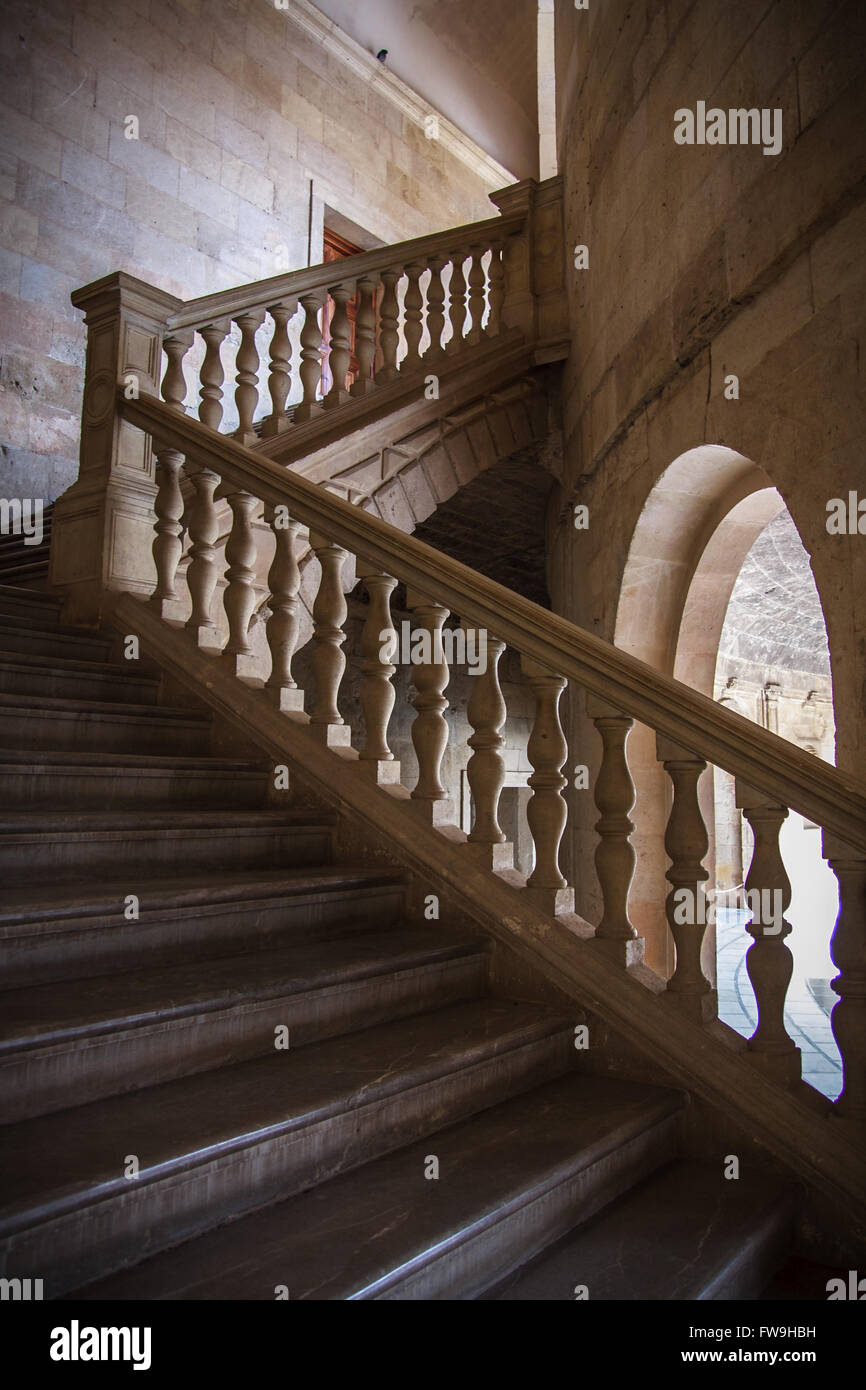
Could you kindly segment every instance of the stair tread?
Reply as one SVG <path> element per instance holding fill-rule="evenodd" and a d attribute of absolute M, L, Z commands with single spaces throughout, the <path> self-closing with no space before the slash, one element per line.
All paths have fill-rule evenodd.
<path fill-rule="evenodd" d="M 227 1007 L 250 1000 L 294 995 L 344 981 L 410 969 L 419 965 L 486 952 L 487 938 L 451 935 L 427 928 L 404 926 L 328 940 L 305 939 L 271 951 L 209 959 L 191 958 L 183 962 L 121 973 L 21 988 L 0 993 L 0 1055 L 69 1039 Z"/>
<path fill-rule="evenodd" d="M 19 811 L 14 808 L 4 814 L 0 810 L 0 837 L 78 835 L 116 836 L 124 839 L 144 831 L 170 831 L 173 835 L 185 831 L 230 828 L 271 828 L 290 827 L 316 829 L 333 826 L 336 821 L 335 815 L 319 814 L 296 810 L 233 811 L 229 809 L 216 811 L 174 811 L 62 812 Z"/>
<path fill-rule="evenodd" d="M 363 888 L 402 882 L 405 877 L 400 871 L 325 865 L 317 869 L 277 870 L 253 870 L 151 878 L 137 874 L 141 912 L 176 909 L 240 900 L 244 902 L 339 889 L 363 890 Z M 0 927 L 22 925 L 28 920 L 71 918 L 117 912 L 130 888 L 128 875 L 124 880 L 93 880 L 92 874 L 88 881 L 60 882 L 31 887 L 13 887 L 4 890 Z"/>
<path fill-rule="evenodd" d="M 166 769 L 244 772 L 262 773 L 269 770 L 272 765 L 245 759 L 233 759 L 219 755 L 175 755 L 167 753 L 141 754 L 95 750 L 50 750 L 1 748 L 0 753 L 0 769 L 5 765 L 44 765 L 50 758 L 50 765 L 78 767 L 95 766 L 120 771 L 126 769 L 138 771 L 151 769 L 160 770 Z"/>
<path fill-rule="evenodd" d="M 2 615 L 2 604 L 4 599 L 33 601 L 46 607 L 53 607 L 59 611 L 61 600 L 54 595 L 45 593 L 38 593 L 15 586 L 0 583 L 0 615 Z"/>
<path fill-rule="evenodd" d="M 10 1232 L 87 1202 L 130 1190 L 122 1169 L 124 1153 L 136 1153 L 140 1164 L 137 1185 L 244 1148 L 256 1142 L 396 1094 L 553 1035 L 571 1023 L 547 1007 L 484 998 L 446 1007 L 405 1019 L 151 1087 L 5 1127 L 0 1172 L 0 1227 Z"/>
<path fill-rule="evenodd" d="M 515 1279 L 492 1296 L 501 1301 L 573 1300 L 575 1285 L 586 1284 L 590 1300 L 693 1300 L 710 1298 L 734 1259 L 759 1242 L 773 1224 L 788 1218 L 792 1191 L 771 1174 L 743 1174 L 737 1181 L 725 1179 L 722 1164 L 677 1162 L 648 1178 L 581 1227 L 565 1236 Z"/>
<path fill-rule="evenodd" d="M 0 648 L 0 670 L 10 668 L 32 670 L 41 673 L 80 674 L 106 677 L 113 676 L 122 679 L 133 678 L 136 684 L 146 682 L 158 688 L 161 676 L 145 671 L 133 671 L 117 663 L 78 660 L 74 658 L 36 653 L 19 652 Z"/>
<path fill-rule="evenodd" d="M 187 708 L 131 702 L 86 699 L 0 693 L 0 710 L 18 711 L 31 715 L 37 710 L 43 710 L 49 713 L 63 713 L 68 712 L 78 715 L 94 714 L 100 718 L 191 723 L 201 726 L 210 725 L 212 718 L 210 712 L 203 713 Z"/>
<path fill-rule="evenodd" d="M 71 1297 L 133 1299 L 273 1299 L 276 1285 L 287 1285 L 290 1298 L 343 1300 L 375 1293 L 434 1251 L 446 1253 L 509 1212 L 517 1210 L 658 1122 L 677 1113 L 684 1102 L 678 1092 L 641 1084 L 573 1073 L 508 1100 L 349 1173 L 204 1234 L 89 1286 Z M 439 1160 L 439 1181 L 424 1178 L 425 1159 L 433 1152 Z"/>
<path fill-rule="evenodd" d="M 39 621 L 34 622 L 30 615 L 26 616 L 14 613 L 0 611 L 0 633 L 11 632 L 31 634 L 43 637 L 47 640 L 54 641 L 61 640 L 96 642 L 107 649 L 111 646 L 114 639 L 111 634 L 96 628 L 73 627 L 63 624 L 58 609 L 56 620 L 52 621 L 47 613 L 39 616 Z"/>

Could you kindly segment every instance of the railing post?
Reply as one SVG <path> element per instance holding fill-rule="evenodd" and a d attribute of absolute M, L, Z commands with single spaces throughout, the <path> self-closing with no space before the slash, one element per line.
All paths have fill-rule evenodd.
<path fill-rule="evenodd" d="M 626 742 L 634 720 L 587 691 L 586 708 L 602 740 L 602 759 L 594 789 L 594 799 L 601 818 L 594 824 L 599 837 L 595 852 L 596 872 L 602 892 L 603 914 L 595 934 L 596 940 L 604 942 L 608 952 L 624 965 L 635 963 L 637 949 L 633 944 L 638 936 L 628 914 L 629 894 L 635 867 L 635 853 L 630 838 L 635 826 L 628 816 L 635 802 L 635 789 L 628 764 Z"/>
<path fill-rule="evenodd" d="M 301 356 L 300 377 L 303 387 L 303 400 L 295 409 L 294 419 L 303 422 L 311 419 L 324 408 L 317 397 L 322 377 L 321 349 L 322 345 L 322 329 L 318 318 L 324 303 L 324 291 L 319 290 L 300 296 L 300 303 L 304 313 L 304 320 L 301 331 Z"/>
<path fill-rule="evenodd" d="M 702 970 L 701 953 L 708 918 L 707 901 L 703 885 L 710 875 L 702 862 L 709 848 L 709 839 L 698 799 L 698 782 L 707 766 L 706 762 L 664 737 L 657 734 L 657 756 L 671 779 L 673 796 L 664 845 L 672 864 L 664 876 L 672 886 L 666 900 L 666 913 L 676 952 L 675 969 L 666 987 L 678 1005 L 698 1022 L 708 1022 L 717 1015 L 717 995 Z"/>
<path fill-rule="evenodd" d="M 154 505 L 156 519 L 154 527 L 153 554 L 157 577 L 156 587 L 150 601 L 157 607 L 162 617 L 171 616 L 171 605 L 179 599 L 175 586 L 176 574 L 182 551 L 182 525 L 184 506 L 180 477 L 185 456 L 175 448 L 163 445 L 156 440 L 156 471 L 157 493 Z M 162 385 L 162 394 L 167 406 L 183 415 L 186 386 L 183 369 L 183 360 L 193 341 L 193 332 L 171 334 L 164 342 L 168 363 Z"/>
<path fill-rule="evenodd" d="M 330 338 L 329 367 L 332 384 L 324 400 L 325 409 L 330 409 L 345 402 L 349 397 L 346 382 L 351 357 L 350 348 L 350 325 L 347 306 L 354 293 L 354 286 L 349 282 L 340 282 L 328 288 L 334 303 L 334 312 L 330 328 Z"/>
<path fill-rule="evenodd" d="M 211 615 L 213 595 L 218 581 L 218 572 L 216 544 L 220 535 L 218 511 L 215 500 L 215 492 L 220 480 L 216 473 L 206 469 L 188 467 L 187 472 L 194 490 L 194 498 L 188 510 L 190 548 L 186 579 L 192 603 L 191 614 L 186 625 L 199 647 L 207 648 L 215 645 L 217 629 Z"/>
<path fill-rule="evenodd" d="M 86 313 L 87 345 L 78 479 L 56 502 L 52 532 L 49 585 L 64 598 L 63 619 L 72 624 L 95 625 L 101 620 L 104 592 L 123 590 L 146 596 L 154 587 L 153 557 L 154 463 L 150 438 L 120 418 L 116 408 L 117 392 L 158 395 L 166 319 L 182 306 L 179 300 L 120 271 L 74 292 L 72 304 Z"/>
<path fill-rule="evenodd" d="M 200 394 L 199 419 L 208 427 L 218 431 L 221 423 L 223 412 L 222 406 L 224 373 L 220 352 L 221 346 L 229 330 L 230 324 L 228 319 L 212 323 L 199 330 L 206 346 L 205 356 L 200 371 Z"/>
<path fill-rule="evenodd" d="M 466 771 L 473 802 L 474 820 L 468 839 L 468 846 L 475 857 L 491 869 L 513 868 L 513 845 L 507 843 L 498 818 L 499 804 L 506 773 L 501 750 L 506 742 L 502 733 L 507 712 L 500 684 L 498 666 L 506 644 L 499 639 L 486 633 L 486 666 L 471 678 L 471 692 L 467 707 L 467 717 L 474 733 L 467 739 L 472 752 Z M 473 624 L 464 619 L 462 626 L 466 632 L 478 631 Z"/>
<path fill-rule="evenodd" d="M 861 1125 L 866 1117 L 866 857 L 824 830 L 823 835 L 823 854 L 837 878 L 839 886 L 839 910 L 830 946 L 832 958 L 840 973 L 831 982 L 840 999 L 833 1009 L 831 1024 L 843 1061 L 844 1087 L 834 1106 L 834 1115 Z"/>
<path fill-rule="evenodd" d="M 229 638 L 221 657 L 228 663 L 234 674 L 241 677 L 254 675 L 253 650 L 249 641 L 250 624 L 255 607 L 256 597 L 254 585 L 257 550 L 252 525 L 253 514 L 259 504 L 255 496 L 223 486 L 219 493 L 226 497 L 232 512 L 232 526 L 224 554 L 228 565 L 223 603 L 229 627 Z"/>
<path fill-rule="evenodd" d="M 321 566 L 321 577 L 313 608 L 314 626 L 312 668 L 315 685 L 315 703 L 310 722 L 310 730 L 331 746 L 349 746 L 352 731 L 339 712 L 337 701 L 346 661 L 342 646 L 346 636 L 344 626 L 348 610 L 341 580 L 342 568 L 348 553 L 323 536 L 310 532 L 310 544 Z"/>
<path fill-rule="evenodd" d="M 521 666 L 532 690 L 535 702 L 535 715 L 527 749 L 528 759 L 534 770 L 527 782 L 533 793 L 527 808 L 527 817 L 535 849 L 535 866 L 527 882 L 527 892 L 541 909 L 550 914 L 573 911 L 574 896 L 559 868 L 559 849 L 567 821 L 567 806 L 562 794 L 567 779 L 561 773 L 568 751 L 559 716 L 559 701 L 566 684 L 566 679 L 522 655 Z"/>
<path fill-rule="evenodd" d="M 286 509 L 266 504 L 263 517 L 273 532 L 275 544 L 273 559 L 268 573 L 270 617 L 267 622 L 266 635 L 271 657 L 271 670 L 265 685 L 266 695 L 279 710 L 297 715 L 303 714 L 304 692 L 299 689 L 292 673 L 292 663 L 299 632 L 298 598 L 301 576 L 295 550 L 295 543 L 300 523 L 292 518 L 282 516 Z"/>
<path fill-rule="evenodd" d="M 388 727 L 395 700 L 392 678 L 397 667 L 390 660 L 396 641 L 390 606 L 390 597 L 397 583 L 395 578 L 358 560 L 356 567 L 357 578 L 363 580 L 369 599 L 369 604 L 361 641 L 361 673 L 360 700 L 364 719 L 365 739 L 359 758 L 359 766 L 379 783 L 399 783 L 400 764 L 396 762 L 388 741 Z"/>
<path fill-rule="evenodd" d="M 234 320 L 241 332 L 241 341 L 236 357 L 236 381 L 235 398 L 239 419 L 239 424 L 234 436 L 241 444 L 248 445 L 256 442 L 257 435 L 254 429 L 254 418 L 259 401 L 258 372 L 260 361 L 255 336 L 264 319 L 264 310 L 256 310 L 240 314 Z"/>
<path fill-rule="evenodd" d="M 379 342 L 382 355 L 382 362 L 375 374 L 375 381 L 377 385 L 387 384 L 398 376 L 398 370 L 396 362 L 399 343 L 399 305 L 396 288 L 401 274 L 400 269 L 387 269 L 381 272 L 383 291 L 380 313 L 380 327 Z"/>
<path fill-rule="evenodd" d="M 269 437 L 282 433 L 289 427 L 290 421 L 285 407 L 291 388 L 291 345 L 287 325 L 297 311 L 297 300 L 291 299 L 268 306 L 268 311 L 274 323 L 274 330 L 270 345 L 270 367 L 268 387 L 272 405 L 271 411 L 262 424 L 262 437 Z"/>
<path fill-rule="evenodd" d="M 378 280 L 373 277 L 363 277 L 358 283 L 360 298 L 356 319 L 356 354 L 358 362 L 358 371 L 357 378 L 350 388 L 350 395 L 355 396 L 364 396 L 375 389 L 372 371 L 376 356 L 376 301 L 378 289 Z"/>
<path fill-rule="evenodd" d="M 780 828 L 789 813 L 787 807 L 769 802 L 767 796 L 737 779 L 736 799 L 754 833 L 754 852 L 745 883 L 746 897 L 754 915 L 745 930 L 754 938 L 746 956 L 746 968 L 754 990 L 758 1012 L 757 1028 L 748 1042 L 748 1048 L 754 1059 L 779 1082 L 790 1084 L 800 1079 L 800 1052 L 786 1031 L 784 1020 L 785 999 L 793 970 L 793 956 L 785 941 L 792 929 L 784 914 L 791 901 L 791 887 L 779 847 Z"/>
<path fill-rule="evenodd" d="M 447 706 L 447 700 L 443 693 L 448 684 L 449 674 L 442 641 L 442 627 L 449 614 L 448 609 L 409 589 L 405 603 L 413 616 L 413 629 L 426 636 L 427 650 L 420 654 L 429 658 L 413 665 L 412 679 L 417 693 L 411 701 L 417 713 L 412 725 L 411 735 L 418 762 L 418 778 L 410 798 L 421 814 L 435 824 L 447 817 L 453 809 L 441 781 L 441 763 L 448 743 L 449 729 L 443 713 Z"/>

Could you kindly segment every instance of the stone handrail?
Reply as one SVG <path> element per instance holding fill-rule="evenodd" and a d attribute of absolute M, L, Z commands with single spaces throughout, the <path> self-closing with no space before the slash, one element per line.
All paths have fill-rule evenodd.
<path fill-rule="evenodd" d="M 533 769 L 527 815 L 536 861 L 524 889 L 535 908 L 550 915 L 573 911 L 574 896 L 559 868 L 559 852 L 568 817 L 563 770 L 569 752 L 559 718 L 559 699 L 569 679 L 587 691 L 587 711 L 602 738 L 603 756 L 595 787 L 599 840 L 595 860 L 605 909 L 594 936 L 623 968 L 641 960 L 641 944 L 629 917 L 629 893 L 635 862 L 629 813 L 636 797 L 625 746 L 634 719 L 657 730 L 657 754 L 674 787 L 665 845 L 671 863 L 666 908 L 677 960 L 666 988 L 676 1006 L 701 1025 L 715 1021 L 715 995 L 700 963 L 706 913 L 704 856 L 709 845 L 696 787 L 710 762 L 736 775 L 738 800 L 755 836 L 755 848 L 746 884 L 752 913 L 747 967 L 758 1005 L 758 1026 L 746 1047 L 770 1078 L 787 1086 L 800 1085 L 800 1052 L 786 1030 L 784 1004 L 794 962 L 786 940 L 791 889 L 778 844 L 781 826 L 791 806 L 824 827 L 824 853 L 840 882 L 840 908 L 831 948 L 839 972 L 833 1026 L 845 1068 L 845 1087 L 833 1110 L 850 1120 L 866 1118 L 866 980 L 861 913 L 866 879 L 866 790 L 855 779 L 440 552 L 150 395 L 129 401 L 121 392 L 116 406 L 124 421 L 153 439 L 160 477 L 153 548 L 158 583 L 151 600 L 164 617 L 176 602 L 181 540 L 178 470 L 183 465 L 197 489 L 196 505 L 189 512 L 188 629 L 197 646 L 213 645 L 212 606 L 221 564 L 215 544 L 215 496 L 227 499 L 232 515 L 222 600 L 229 633 L 221 657 L 235 676 L 249 672 L 251 618 L 256 607 L 254 516 L 261 514 L 273 533 L 266 632 L 271 668 L 263 695 L 326 742 L 346 746 L 348 734 L 337 703 L 346 660 L 342 648 L 347 609 L 340 572 L 351 554 L 371 600 L 361 645 L 361 697 L 367 740 L 359 756 L 379 784 L 393 781 L 388 729 L 395 698 L 387 634 L 393 632 L 389 598 L 398 581 L 404 583 L 415 628 L 427 634 L 428 652 L 414 668 L 416 718 L 412 730 L 419 774 L 410 799 L 434 824 L 447 795 L 439 777 L 449 730 L 443 715 L 448 674 L 440 633 L 451 612 L 470 630 L 485 630 L 488 662 L 466 711 L 473 731 L 467 775 L 476 815 L 468 841 L 485 869 L 503 868 L 499 801 L 506 774 L 500 750 L 506 713 L 497 667 L 506 643 L 518 652 L 536 709 L 526 754 Z M 311 651 L 317 703 L 308 715 L 292 672 L 300 578 L 294 538 L 303 524 L 321 569 Z"/>
<path fill-rule="evenodd" d="M 623 651 L 422 542 L 249 450 L 239 449 L 236 440 L 222 436 L 217 439 L 194 420 L 172 415 L 163 402 L 147 396 L 134 403 L 119 397 L 118 408 L 128 421 L 186 455 L 195 464 L 216 471 L 224 482 L 272 506 L 284 504 L 298 521 L 383 570 L 393 573 L 401 582 L 502 638 L 523 655 L 576 681 L 591 693 L 838 835 L 851 845 L 866 852 L 866 790 L 853 777 L 821 761 L 789 742 Z"/>

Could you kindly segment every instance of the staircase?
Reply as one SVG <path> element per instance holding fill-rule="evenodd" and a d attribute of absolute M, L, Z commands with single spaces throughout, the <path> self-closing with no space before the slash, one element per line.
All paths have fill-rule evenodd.
<path fill-rule="evenodd" d="M 673 1248 L 679 1297 L 754 1296 L 775 1271 L 790 1238 L 791 1194 L 755 1177 L 732 1194 L 719 1173 L 681 1160 L 682 1092 L 582 1074 L 575 1063 L 572 1018 L 548 1006 L 494 996 L 488 986 L 489 941 L 481 934 L 419 923 L 407 908 L 405 876 L 348 863 L 335 852 L 335 819 L 274 790 L 267 764 L 226 759 L 213 749 L 209 711 L 165 703 L 158 672 L 124 660 L 111 633 L 63 628 L 56 599 L 5 586 L 0 589 L 0 778 L 2 785 L 0 951 L 5 989 L 0 999 L 3 1148 L 0 1228 L 7 1276 L 42 1277 L 51 1297 L 272 1299 L 283 1286 L 291 1298 L 462 1298 L 523 1296 L 573 1298 L 572 1285 L 589 1281 L 593 1297 L 640 1297 L 635 1281 L 596 1283 L 597 1236 L 572 1232 L 602 1210 L 613 1224 L 629 1209 L 640 1219 L 682 1226 L 682 1214 L 652 1186 L 692 1192 L 688 1238 Z M 538 1296 L 541 1267 L 520 1275 L 527 1262 L 564 1234 L 577 1243 L 552 1291 Z"/>
<path fill-rule="evenodd" d="M 866 885 L 866 793 L 860 783 L 406 533 L 460 484 L 462 463 L 530 436 L 539 374 L 567 351 L 559 182 L 553 180 L 496 194 L 501 217 L 185 303 L 120 273 L 75 293 L 89 325 L 80 478 L 55 507 L 48 593 L 0 587 L 0 776 L 3 780 L 3 1200 L 0 1243 L 4 1276 L 43 1278 L 51 1297 L 572 1299 L 761 1297 L 789 1251 L 855 1262 L 866 1238 L 862 1175 L 866 1087 L 862 907 Z M 721 1023 L 700 961 L 704 922 L 677 916 L 677 894 L 701 902 L 707 841 L 697 784 L 710 763 L 732 772 L 756 845 L 746 887 L 786 906 L 790 893 L 778 839 L 789 806 L 818 823 L 840 887 L 834 1029 L 845 1066 L 845 1089 L 832 1105 L 804 1082 L 783 1014 L 791 960 L 784 917 L 747 926 L 759 1025 L 747 1041 Z M 635 719 L 653 729 L 671 791 L 667 912 L 677 965 L 667 981 L 648 970 L 628 906 L 634 858 L 628 735 Z M 580 697 L 603 748 L 594 787 L 601 921 L 580 918 L 558 857 L 569 818 L 560 699 Z M 441 780 L 449 667 L 435 641 L 450 613 L 487 639 L 488 661 L 467 708 L 472 830 L 461 831 Z M 506 643 L 517 653 L 531 715 L 528 827 L 534 868 L 518 875 L 498 820 L 506 710 L 497 667 Z M 397 693 L 385 645 L 396 588 L 430 648 L 413 669 L 415 785 L 405 786 L 387 739 Z M 340 713 L 348 591 L 361 582 L 369 599 L 357 653 L 362 730 Z M 223 424 L 224 346 L 234 324 L 235 417 Z M 321 307 L 332 300 L 329 389 L 322 399 Z M 356 294 L 359 374 L 348 389 L 349 303 Z M 264 314 L 271 318 L 268 408 L 258 378 Z M 292 660 L 308 644 L 313 692 L 298 687 Z M 198 420 L 190 417 L 189 369 L 198 388 Z M 736 1183 L 724 1174 L 731 1153 L 742 1165 Z"/>

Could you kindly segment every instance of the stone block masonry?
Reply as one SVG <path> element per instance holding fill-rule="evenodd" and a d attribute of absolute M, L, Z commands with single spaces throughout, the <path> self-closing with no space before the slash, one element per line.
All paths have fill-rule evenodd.
<path fill-rule="evenodd" d="M 321 260 L 321 246 L 308 244 L 310 192 L 385 244 L 491 215 L 490 184 L 438 142 L 425 139 L 406 114 L 275 7 L 252 0 L 130 0 L 121 7 L 104 0 L 11 0 L 4 8 L 0 48 L 0 323 L 0 485 L 5 495 L 56 497 L 77 478 L 78 427 L 84 360 L 84 328 L 68 301 L 71 289 L 121 269 L 186 299 Z"/>

